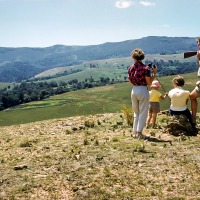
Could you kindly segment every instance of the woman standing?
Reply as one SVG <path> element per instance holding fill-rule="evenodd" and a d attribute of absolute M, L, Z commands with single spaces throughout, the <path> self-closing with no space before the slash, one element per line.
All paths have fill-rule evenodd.
<path fill-rule="evenodd" d="M 131 95 L 132 103 L 132 107 L 134 112 L 133 131 L 133 136 L 136 138 L 141 138 L 145 139 L 147 137 L 146 136 L 142 134 L 143 129 L 146 123 L 149 105 L 149 93 L 147 85 L 151 85 L 151 84 L 154 79 L 158 69 L 156 66 L 152 68 L 153 72 L 152 76 L 151 77 L 150 67 L 143 64 L 142 61 L 145 57 L 144 52 L 140 49 L 136 48 L 138 49 L 133 50 L 131 54 L 132 57 L 134 61 L 134 64 L 129 67 L 128 72 L 129 76 L 129 80 L 132 84 L 133 85 Z"/>

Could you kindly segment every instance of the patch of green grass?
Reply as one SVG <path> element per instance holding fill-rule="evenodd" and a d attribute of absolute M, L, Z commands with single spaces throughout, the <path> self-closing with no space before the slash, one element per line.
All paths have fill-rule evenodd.
<path fill-rule="evenodd" d="M 0 82 L 0 89 L 9 88 L 13 88 L 14 86 L 14 83 L 8 83 Z M 16 83 L 15 83 L 16 86 L 18 84 Z"/>
<path fill-rule="evenodd" d="M 87 78 L 88 79 L 91 75 L 94 79 L 95 80 L 99 80 L 100 77 L 108 77 L 120 80 L 124 80 L 124 76 L 127 76 L 127 67 L 134 62 L 130 56 L 128 57 L 118 58 L 114 58 L 102 60 L 99 60 L 89 61 L 82 64 L 71 66 L 63 67 L 59 67 L 45 71 L 37 75 L 36 77 L 42 77 L 54 75 L 58 73 L 61 73 L 67 70 L 67 71 L 79 69 L 83 71 L 73 74 L 56 78 L 49 79 L 46 81 L 68 81 L 72 79 L 78 79 L 79 81 L 83 81 Z M 172 60 L 177 60 L 181 62 L 185 62 L 185 59 L 184 59 L 182 54 L 161 55 L 159 54 L 147 54 L 145 58 L 147 60 L 161 60 L 165 61 Z M 91 68 L 90 66 L 95 64 L 96 68 Z M 187 61 L 193 60 L 193 58 L 188 58 Z"/>
<path fill-rule="evenodd" d="M 51 97 L 42 101 L 32 102 L 8 109 L 9 110 L 0 111 L 0 126 L 19 124 L 50 119 L 67 117 L 74 116 L 95 114 L 106 113 L 113 113 L 120 112 L 124 107 L 131 108 L 131 100 L 130 95 L 132 87 L 130 83 L 126 82 L 117 84 L 100 87 L 93 88 L 74 91 Z M 186 81 L 184 88 L 192 92 L 196 81 L 195 77 L 197 73 L 191 73 L 183 75 Z M 172 80 L 175 76 L 169 76 L 167 77 L 160 77 L 159 80 L 162 84 L 164 89 L 168 92 L 172 87 Z M 166 99 L 160 102 L 161 110 L 169 109 L 170 103 L 169 98 Z M 160 87 L 160 92 L 164 95 L 164 91 Z M 190 101 L 188 106 L 190 109 Z"/>

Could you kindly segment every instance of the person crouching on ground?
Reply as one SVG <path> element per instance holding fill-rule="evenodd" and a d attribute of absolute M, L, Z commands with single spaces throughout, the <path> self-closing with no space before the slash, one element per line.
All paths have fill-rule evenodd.
<path fill-rule="evenodd" d="M 168 94 L 166 92 L 164 96 L 157 90 L 159 89 L 161 85 L 160 85 L 159 81 L 155 80 L 154 80 L 151 85 L 151 90 L 149 92 L 150 97 L 149 102 L 149 108 L 148 115 L 146 123 L 146 128 L 149 128 L 149 125 L 152 118 L 152 128 L 156 128 L 156 123 L 157 115 L 160 111 L 160 105 L 159 101 L 162 100 L 164 100 Z"/>
<path fill-rule="evenodd" d="M 151 85 L 151 84 L 155 77 L 158 69 L 157 67 L 153 68 L 153 73 L 151 77 L 151 70 L 149 66 L 143 64 L 142 60 L 143 60 L 145 56 L 144 52 L 140 49 L 136 48 L 138 49 L 133 50 L 131 54 L 132 57 L 135 63 L 131 65 L 128 70 L 128 75 L 129 80 L 132 84 L 133 85 L 131 93 L 132 107 L 134 112 L 133 131 L 133 137 L 145 139 L 146 136 L 142 134 L 143 129 L 145 126 L 148 112 L 149 104 L 149 92 L 147 86 L 147 85 Z"/>
<path fill-rule="evenodd" d="M 185 83 L 184 78 L 181 76 L 177 76 L 172 80 L 174 88 L 175 89 L 170 90 L 168 94 L 171 100 L 170 110 L 169 111 L 170 115 L 185 115 L 188 119 L 192 126 L 194 125 L 192 121 L 192 116 L 188 108 L 187 109 L 187 104 L 190 97 L 189 98 L 190 92 L 188 91 L 183 89 L 183 87 Z"/>

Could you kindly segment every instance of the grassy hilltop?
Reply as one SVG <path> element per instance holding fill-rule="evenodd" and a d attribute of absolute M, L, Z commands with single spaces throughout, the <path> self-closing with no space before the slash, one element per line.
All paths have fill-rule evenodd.
<path fill-rule="evenodd" d="M 199 183 L 200 181 L 200 166 L 199 147 L 200 137 L 185 137 L 187 136 L 174 137 L 162 131 L 162 129 L 145 129 L 144 133 L 158 139 L 158 142 L 153 142 L 134 139 L 131 136 L 132 128 L 127 125 L 125 119 L 122 114 L 100 114 L 92 115 L 57 119 L 11 126 L 0 127 L 0 170 L 1 174 L 0 181 L 0 199 L 3 200 L 11 199 L 16 200 L 34 200 L 38 199 L 43 200 L 79 200 L 83 199 L 92 200 L 120 200 L 124 199 L 128 200 L 196 200 L 200 199 Z M 166 116 L 158 116 L 159 125 L 163 127 Z"/>
<path fill-rule="evenodd" d="M 195 137 L 190 137 L 183 135 L 176 137 L 171 135 L 165 128 L 169 118 L 164 113 L 158 116 L 158 129 L 144 129 L 144 134 L 150 136 L 151 140 L 142 140 L 131 138 L 132 128 L 127 124 L 126 117 L 121 111 L 125 108 L 131 108 L 131 83 L 126 82 L 105 86 L 79 90 L 50 97 L 44 100 L 19 105 L 0 112 L 0 200 L 123 200 L 200 200 L 200 192 L 199 188 L 200 178 L 200 159 L 199 152 L 200 134 Z M 42 49 L 28 48 L 12 49 L 16 56 L 24 54 L 20 61 L 10 57 L 10 48 L 0 48 L 4 53 L 0 59 L 1 65 L 2 81 L 23 80 L 28 77 L 36 75 L 38 77 L 51 76 L 68 71 L 79 70 L 79 72 L 48 79 L 47 81 L 68 81 L 76 78 L 80 81 L 84 81 L 91 76 L 97 81 L 101 76 L 121 81 L 127 74 L 127 67 L 133 62 L 129 54 L 134 47 L 141 46 L 148 54 L 146 59 L 152 60 L 156 59 L 165 61 L 176 60 L 184 62 L 182 52 L 197 48 L 193 38 L 171 38 L 171 44 L 166 37 L 147 37 L 142 40 L 128 41 L 115 44 L 107 43 L 101 45 L 84 47 L 67 47 L 59 45 Z M 192 91 L 197 80 L 196 72 L 182 75 L 186 79 L 185 89 Z M 165 91 L 172 89 L 172 80 L 174 76 L 158 77 Z M 161 102 L 161 110 L 169 109 L 170 102 L 168 98 Z M 0 83 L 0 88 L 11 87 L 18 83 Z M 12 60 L 13 64 L 1 59 Z M 197 124 L 199 127 L 200 121 L 197 117 Z M 183 43 L 190 40 L 190 45 Z M 169 69 L 176 67 L 170 64 Z M 60 67 L 59 66 L 73 65 L 74 66 Z M 23 70 L 24 77 L 20 77 Z M 164 94 L 162 87 L 160 91 Z M 163 55 L 155 54 L 159 52 Z"/>
<path fill-rule="evenodd" d="M 181 136 L 175 137 L 169 134 L 164 128 L 168 119 L 166 115 L 158 115 L 158 124 L 161 129 L 144 129 L 144 133 L 155 139 L 150 141 L 138 140 L 131 137 L 132 129 L 127 123 L 126 118 L 121 112 L 123 106 L 131 107 L 130 95 L 131 85 L 127 82 L 113 85 L 75 91 L 52 97 L 42 101 L 33 102 L 0 112 L 0 174 L 0 199 L 27 200 L 82 200 L 119 200 L 123 199 L 130 200 L 196 200 L 200 199 L 199 183 L 200 179 L 200 165 L 199 148 L 200 136 L 194 137 Z M 183 75 L 186 81 L 185 88 L 191 91 L 196 81 L 196 72 Z M 174 76 L 160 77 L 159 79 L 166 91 L 173 87 L 171 81 Z M 168 109 L 170 101 L 167 99 L 161 102 L 162 110 Z M 200 124 L 199 118 L 196 123 Z"/>

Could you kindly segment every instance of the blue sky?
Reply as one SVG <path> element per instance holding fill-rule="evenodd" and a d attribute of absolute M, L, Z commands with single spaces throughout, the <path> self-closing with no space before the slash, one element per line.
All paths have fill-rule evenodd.
<path fill-rule="evenodd" d="M 101 44 L 107 42 L 118 42 L 126 40 L 142 38 L 148 36 L 162 36 L 183 37 L 181 36 L 193 37 L 200 36 L 199 16 L 200 0 L 142 0 L 144 1 L 136 0 L 0 0 L 0 47 L 46 47 L 58 44 L 69 45 L 92 45 Z"/>

